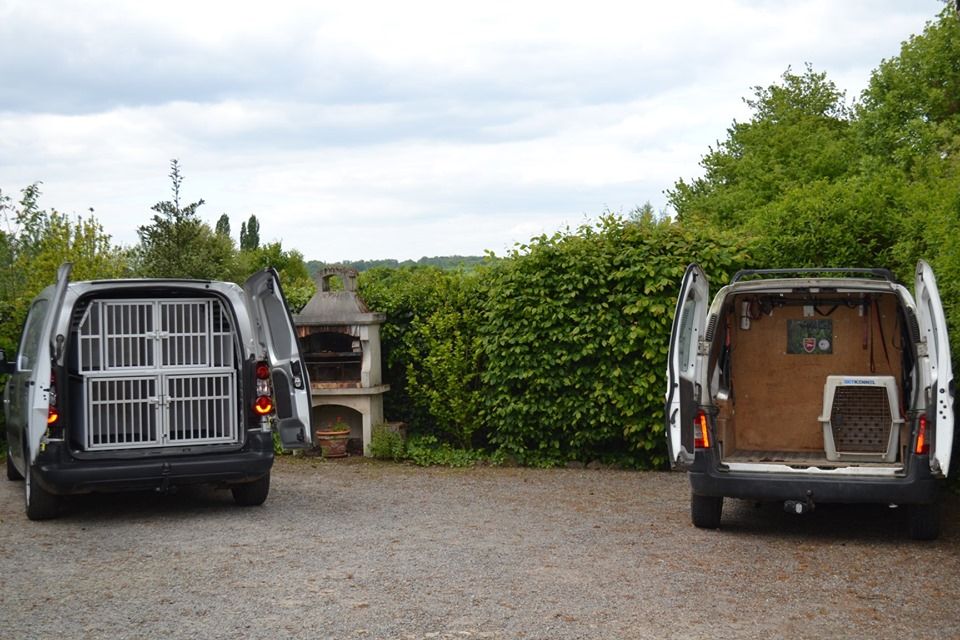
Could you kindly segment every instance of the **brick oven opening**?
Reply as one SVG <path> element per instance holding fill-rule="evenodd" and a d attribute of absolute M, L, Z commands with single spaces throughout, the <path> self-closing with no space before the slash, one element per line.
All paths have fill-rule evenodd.
<path fill-rule="evenodd" d="M 362 353 L 361 340 L 350 333 L 348 327 L 299 326 L 301 352 L 306 362 L 311 383 L 314 387 L 325 388 L 361 387 Z"/>

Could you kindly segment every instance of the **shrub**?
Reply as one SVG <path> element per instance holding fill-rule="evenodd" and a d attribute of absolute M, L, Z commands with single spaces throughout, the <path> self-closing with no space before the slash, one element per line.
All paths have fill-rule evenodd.
<path fill-rule="evenodd" d="M 378 424 L 373 427 L 371 436 L 370 451 L 372 458 L 397 461 L 405 458 L 406 448 L 402 435 L 398 432 L 389 428 L 387 424 Z"/>
<path fill-rule="evenodd" d="M 430 466 L 467 467 L 483 462 L 497 464 L 500 459 L 496 456 L 490 457 L 477 450 L 470 450 L 453 447 L 448 443 L 439 441 L 434 435 L 412 437 L 407 443 L 406 452 L 406 458 L 415 464 L 421 466 Z"/>

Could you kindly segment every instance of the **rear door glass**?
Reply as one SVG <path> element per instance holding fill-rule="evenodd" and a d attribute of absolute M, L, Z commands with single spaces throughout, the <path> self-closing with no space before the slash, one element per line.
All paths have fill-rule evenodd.
<path fill-rule="evenodd" d="M 697 304 L 697 300 L 691 296 L 683 305 L 679 329 L 679 339 L 678 343 L 679 355 L 679 364 L 680 372 L 685 373 L 692 369 L 693 364 L 691 360 L 694 319 Z"/>
<path fill-rule="evenodd" d="M 35 365 L 37 358 L 42 338 L 44 319 L 49 303 L 47 300 L 39 300 L 32 306 L 25 324 L 17 363 L 18 371 L 31 371 Z"/>

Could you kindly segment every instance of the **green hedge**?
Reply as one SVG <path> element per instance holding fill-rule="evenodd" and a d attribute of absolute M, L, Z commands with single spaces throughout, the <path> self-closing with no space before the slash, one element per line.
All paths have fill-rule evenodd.
<path fill-rule="evenodd" d="M 432 266 L 380 268 L 360 273 L 359 292 L 370 308 L 387 315 L 387 321 L 381 329 L 381 341 L 384 377 L 392 388 L 385 396 L 385 413 L 391 420 L 407 422 L 414 432 L 426 435 L 438 435 L 462 448 L 485 444 L 485 435 L 482 431 L 479 401 L 479 351 L 476 335 L 480 324 L 478 284 L 485 270 L 451 271 Z"/>
<path fill-rule="evenodd" d="M 386 377 L 392 388 L 385 398 L 389 419 L 409 422 L 412 432 L 466 449 L 478 448 L 499 459 L 509 458 L 523 464 L 544 465 L 596 460 L 638 467 L 663 466 L 666 458 L 663 421 L 664 375 L 672 317 L 681 278 L 688 263 L 698 261 L 717 282 L 724 282 L 746 259 L 741 240 L 729 237 L 699 238 L 679 224 L 647 218 L 631 221 L 608 215 L 594 225 L 550 237 L 543 236 L 517 248 L 509 257 L 469 273 L 426 268 L 375 270 L 360 275 L 361 292 L 370 307 L 388 314 L 382 334 Z"/>
<path fill-rule="evenodd" d="M 518 249 L 489 278 L 480 333 L 486 365 L 482 375 L 487 423 L 495 447 L 525 464 L 548 465 L 566 461 L 600 460 L 642 467 L 661 466 L 666 462 L 663 417 L 666 365 L 673 314 L 681 278 L 689 262 L 699 262 L 715 282 L 725 282 L 746 258 L 738 241 L 726 237 L 698 238 L 678 224 L 649 220 L 627 221 L 608 215 L 594 227 L 582 227 L 577 232 L 541 237 Z"/>

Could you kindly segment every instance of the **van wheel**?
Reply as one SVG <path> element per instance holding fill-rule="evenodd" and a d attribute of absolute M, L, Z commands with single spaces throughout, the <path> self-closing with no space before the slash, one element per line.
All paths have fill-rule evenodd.
<path fill-rule="evenodd" d="M 713 529 L 717 529 L 720 525 L 723 502 L 723 497 L 707 496 L 702 496 L 691 493 L 691 514 L 692 522 L 697 528 Z"/>
<path fill-rule="evenodd" d="M 268 496 L 270 485 L 270 473 L 268 472 L 265 476 L 252 482 L 232 486 L 231 489 L 235 502 L 239 505 L 244 506 L 257 506 L 262 505 Z"/>
<path fill-rule="evenodd" d="M 35 521 L 49 519 L 56 517 L 59 505 L 59 498 L 42 487 L 33 479 L 30 465 L 25 463 L 25 482 L 24 486 L 25 496 L 25 508 L 28 519 Z"/>
<path fill-rule="evenodd" d="M 11 481 L 19 481 L 24 480 L 24 476 L 17 470 L 12 460 L 11 455 L 8 450 L 6 457 L 6 471 L 7 479 Z"/>
<path fill-rule="evenodd" d="M 909 532 L 911 538 L 918 540 L 933 540 L 939 537 L 940 524 L 939 511 L 939 502 L 935 502 L 928 504 L 917 504 L 909 505 L 908 510 Z"/>

